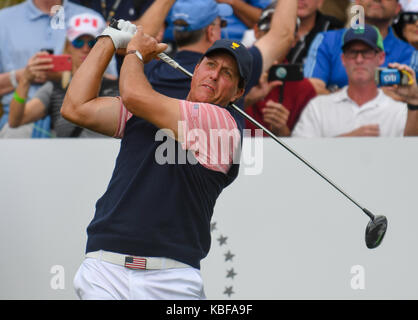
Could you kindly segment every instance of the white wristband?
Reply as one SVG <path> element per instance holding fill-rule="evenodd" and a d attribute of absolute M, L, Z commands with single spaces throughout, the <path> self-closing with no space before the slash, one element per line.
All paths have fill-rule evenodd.
<path fill-rule="evenodd" d="M 9 72 L 9 78 L 12 85 L 16 90 L 17 85 L 18 87 L 18 82 L 17 82 L 15 70 L 13 70 Z"/>

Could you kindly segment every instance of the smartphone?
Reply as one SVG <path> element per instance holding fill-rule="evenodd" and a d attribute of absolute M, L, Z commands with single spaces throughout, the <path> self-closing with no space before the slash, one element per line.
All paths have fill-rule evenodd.
<path fill-rule="evenodd" d="M 280 65 L 275 65 L 270 68 L 268 76 L 268 81 L 270 82 L 275 80 L 286 81 L 299 81 L 304 79 L 303 66 L 303 64 L 278 64 Z"/>
<path fill-rule="evenodd" d="M 71 71 L 72 69 L 72 63 L 71 56 L 69 55 L 64 54 L 62 55 L 49 55 L 50 58 L 52 58 L 52 63 L 54 66 L 52 70 L 51 69 L 52 72 L 67 71 Z"/>
<path fill-rule="evenodd" d="M 393 68 L 377 68 L 375 74 L 375 81 L 378 86 L 390 86 L 399 85 L 404 86 L 413 84 L 413 76 L 408 71 L 404 70 L 400 70 Z"/>

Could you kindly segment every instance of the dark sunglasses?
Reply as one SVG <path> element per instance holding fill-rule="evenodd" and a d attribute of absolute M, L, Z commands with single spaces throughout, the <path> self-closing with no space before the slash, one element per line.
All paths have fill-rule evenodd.
<path fill-rule="evenodd" d="M 76 48 L 78 49 L 82 48 L 85 44 L 86 43 L 87 43 L 90 49 L 95 45 L 96 41 L 95 39 L 89 40 L 84 40 L 80 38 L 76 38 L 76 39 L 72 41 L 72 45 Z"/>
<path fill-rule="evenodd" d="M 401 16 L 402 22 L 409 24 L 410 23 L 416 23 L 414 22 L 418 21 L 418 13 L 416 12 L 405 12 L 404 14 L 403 12 Z"/>
<path fill-rule="evenodd" d="M 343 51 L 344 55 L 349 59 L 356 59 L 359 53 L 360 54 L 361 54 L 364 60 L 365 59 L 371 59 L 375 57 L 378 52 L 377 51 L 373 49 L 359 50 L 348 49 Z"/>

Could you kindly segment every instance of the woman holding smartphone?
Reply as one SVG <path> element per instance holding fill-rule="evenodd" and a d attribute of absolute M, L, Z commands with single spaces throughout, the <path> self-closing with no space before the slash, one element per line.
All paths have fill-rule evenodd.
<path fill-rule="evenodd" d="M 67 88 L 72 76 L 80 66 L 89 53 L 95 43 L 95 39 L 102 31 L 106 26 L 104 21 L 99 15 L 85 14 L 80 14 L 71 18 L 67 32 L 67 38 L 64 51 L 71 57 L 71 63 L 65 63 L 60 66 L 63 70 L 60 82 L 48 81 L 40 88 L 32 99 L 26 102 L 26 99 L 31 82 L 43 70 L 54 70 L 60 57 L 48 56 L 46 52 L 39 53 L 31 59 L 24 71 L 24 74 L 17 87 L 11 102 L 8 121 L 10 127 L 15 128 L 28 123 L 34 122 L 41 119 L 47 115 L 51 115 L 51 131 L 55 137 L 105 137 L 105 136 L 77 126 L 67 121 L 61 116 L 60 111 Z M 110 96 L 119 96 L 118 84 L 118 80 L 103 77 L 99 95 Z M 35 62 L 39 59 L 43 59 L 44 64 L 40 65 Z"/>

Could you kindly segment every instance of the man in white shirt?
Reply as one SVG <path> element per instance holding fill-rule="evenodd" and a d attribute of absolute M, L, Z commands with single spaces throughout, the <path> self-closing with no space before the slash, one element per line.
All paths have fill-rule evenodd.
<path fill-rule="evenodd" d="M 341 58 L 349 79 L 348 86 L 333 94 L 318 96 L 310 101 L 304 110 L 292 133 L 293 137 L 332 137 L 355 136 L 366 136 L 397 137 L 407 135 L 418 135 L 418 112 L 411 106 L 395 100 L 386 95 L 375 83 L 375 70 L 385 61 L 385 56 L 382 38 L 377 28 L 366 24 L 363 29 L 348 29 L 344 35 L 342 47 L 343 51 Z M 412 70 L 408 69 L 412 74 L 415 81 L 415 74 Z"/>

